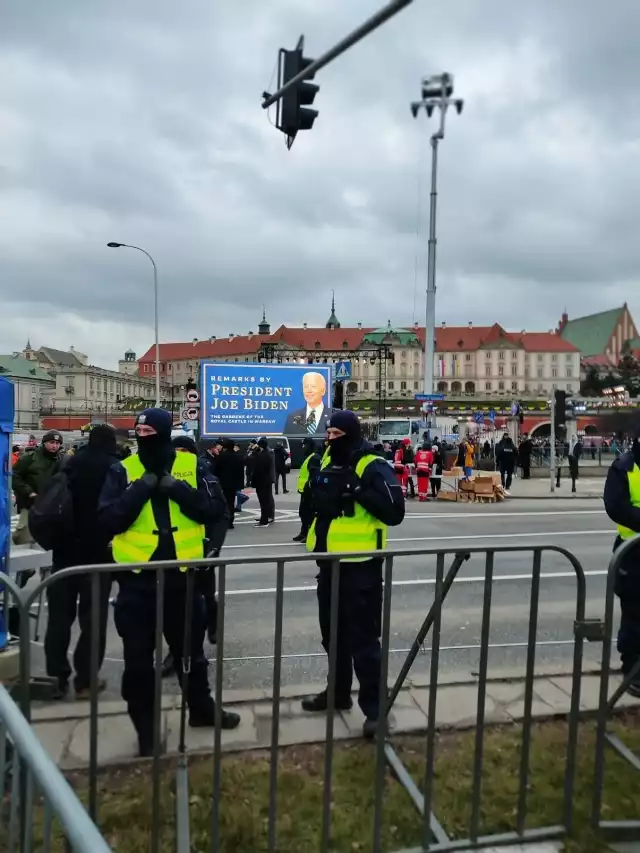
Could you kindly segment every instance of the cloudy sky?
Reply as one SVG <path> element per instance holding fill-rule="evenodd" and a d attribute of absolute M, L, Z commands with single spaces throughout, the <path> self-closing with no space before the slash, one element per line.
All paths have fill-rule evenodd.
<path fill-rule="evenodd" d="M 638 208 L 640 195 L 640 60 L 637 49 L 640 15 L 639 0 L 616 0 L 613 6 L 590 0 L 540 0 L 527 4 L 504 0 L 419 0 L 317 75 L 319 117 L 312 132 L 300 134 L 290 152 L 261 107 L 261 93 L 272 85 L 278 47 L 291 47 L 304 32 L 307 56 L 317 56 L 384 4 L 384 0 L 115 0 L 97 3 L 80 0 L 4 0 L 0 36 L 0 353 L 22 348 L 28 336 L 33 345 L 74 346 L 109 367 L 129 345 L 141 354 L 152 342 L 152 268 L 141 253 L 105 248 L 108 240 L 136 243 L 154 254 L 160 273 L 161 340 L 183 340 L 255 330 L 264 302 L 271 324 L 324 324 L 334 287 L 341 324 L 408 324 L 423 317 L 428 223 L 429 120 L 411 118 L 409 102 L 419 97 L 421 76 L 449 69 L 466 106 L 461 117 L 450 113 L 440 160 L 437 322 L 500 322 L 511 329 L 549 329 L 565 308 L 574 317 L 627 302 L 640 323 Z"/>

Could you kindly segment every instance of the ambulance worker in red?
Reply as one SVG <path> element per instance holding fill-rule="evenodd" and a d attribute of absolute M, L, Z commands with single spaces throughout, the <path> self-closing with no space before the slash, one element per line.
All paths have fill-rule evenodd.
<path fill-rule="evenodd" d="M 404 445 L 400 444 L 397 448 L 394 455 L 394 469 L 397 478 L 401 485 L 403 497 L 406 498 L 407 492 L 407 487 L 409 476 L 409 469 L 404 460 Z"/>
<path fill-rule="evenodd" d="M 433 464 L 433 455 L 430 443 L 424 442 L 421 448 L 416 452 L 415 461 L 417 475 L 418 493 L 418 497 L 419 501 L 423 502 L 428 500 L 429 481 Z"/>

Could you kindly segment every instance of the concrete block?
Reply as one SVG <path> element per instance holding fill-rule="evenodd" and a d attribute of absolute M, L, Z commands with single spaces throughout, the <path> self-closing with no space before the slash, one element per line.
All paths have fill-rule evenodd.
<path fill-rule="evenodd" d="M 302 712 L 300 702 L 294 699 L 292 700 L 287 700 L 279 702 L 280 718 L 290 718 L 297 715 Z M 273 715 L 273 706 L 272 702 L 261 702 L 254 704 L 253 709 L 255 716 L 258 721 L 265 720 L 271 720 Z"/>
<path fill-rule="evenodd" d="M 414 700 L 409 691 L 402 691 L 398 694 L 388 718 L 389 732 L 394 733 L 404 733 L 424 731 L 427 725 L 427 719 L 426 715 Z M 362 733 L 362 728 L 365 718 L 359 707 L 354 702 L 354 707 L 349 711 L 341 711 L 341 716 L 347 727 L 351 737 L 360 737 Z"/>
<path fill-rule="evenodd" d="M 475 726 L 477 716 L 478 685 L 457 685 L 438 688 L 436 712 L 436 726 L 444 728 L 448 727 L 459 728 Z M 494 723 L 507 722 L 511 719 L 502 709 L 498 707 L 493 699 L 487 694 L 485 705 L 485 723 Z M 429 689 L 419 690 L 410 691 L 412 696 L 424 714 L 428 716 Z"/>
<path fill-rule="evenodd" d="M 262 745 L 258 743 L 256 723 L 252 709 L 243 709 L 239 711 L 241 719 L 240 725 L 235 730 L 223 730 L 221 734 L 221 742 L 223 751 L 230 751 L 248 748 L 255 748 Z M 189 751 L 208 751 L 213 752 L 215 732 L 213 728 L 189 728 L 187 719 L 186 735 L 185 736 L 186 746 Z M 180 710 L 172 710 L 165 715 L 166 748 L 167 753 L 174 753 L 178 751 L 180 731 Z"/>
<path fill-rule="evenodd" d="M 581 680 L 580 703 L 581 710 L 590 711 L 597 711 L 599 704 L 600 676 L 593 675 L 583 676 Z M 557 687 L 562 690 L 570 696 L 573 680 L 569 677 L 556 677 L 549 680 Z M 639 700 L 625 693 L 616 704 L 617 708 L 635 707 L 640 704 Z M 608 695 L 611 696 L 622 680 L 621 675 L 611 675 L 609 679 L 609 686 Z"/>
<path fill-rule="evenodd" d="M 326 714 L 309 714 L 302 711 L 300 716 L 294 716 L 288 719 L 282 718 L 280 722 L 279 733 L 279 745 L 283 746 L 302 743 L 309 743 L 324 742 L 326 738 Z M 334 717 L 333 736 L 335 740 L 347 739 L 350 735 L 346 724 L 338 713 Z"/>
<path fill-rule="evenodd" d="M 76 725 L 76 721 L 68 721 L 64 722 L 53 722 L 37 724 L 34 725 L 34 731 L 40 742 L 47 752 L 53 761 L 57 764 L 61 762 L 65 755 L 71 742 Z"/>
<path fill-rule="evenodd" d="M 252 689 L 233 689 L 223 690 L 223 704 L 226 706 L 230 704 L 249 703 L 259 702 L 270 697 L 270 691 L 260 688 Z"/>
<path fill-rule="evenodd" d="M 569 711 L 569 697 L 546 678 L 534 681 L 532 712 L 534 717 L 565 714 Z M 512 719 L 521 719 L 524 714 L 524 704 L 525 686 L 523 681 L 511 683 L 495 683 L 488 685 L 487 692 L 496 706 Z"/>
<path fill-rule="evenodd" d="M 128 715 L 98 717 L 98 764 L 102 765 L 135 757 L 138 751 L 137 736 Z M 69 748 L 62 764 L 65 768 L 82 766 L 86 766 L 89 761 L 89 719 L 78 721 L 75 727 Z"/>

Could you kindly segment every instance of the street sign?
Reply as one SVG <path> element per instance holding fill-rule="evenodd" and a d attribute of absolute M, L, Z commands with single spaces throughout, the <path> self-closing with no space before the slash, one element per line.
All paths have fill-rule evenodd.
<path fill-rule="evenodd" d="M 420 402 L 440 401 L 445 399 L 445 395 L 441 393 L 434 394 L 416 394 L 415 399 Z"/>
<path fill-rule="evenodd" d="M 336 381 L 344 381 L 350 379 L 352 375 L 352 367 L 350 361 L 341 361 L 334 364 L 335 370 L 335 377 Z"/>
<path fill-rule="evenodd" d="M 488 413 L 487 417 L 491 422 L 495 422 L 496 414 L 495 409 L 491 408 Z"/>
<path fill-rule="evenodd" d="M 473 420 L 478 424 L 480 424 L 484 422 L 484 415 L 481 411 L 477 411 L 473 413 Z"/>
<path fill-rule="evenodd" d="M 193 407 L 189 407 L 182 410 L 182 419 L 185 421 L 197 421 L 199 417 L 199 408 Z"/>

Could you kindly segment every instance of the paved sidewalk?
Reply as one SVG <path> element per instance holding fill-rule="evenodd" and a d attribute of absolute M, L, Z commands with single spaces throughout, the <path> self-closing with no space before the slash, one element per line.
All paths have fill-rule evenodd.
<path fill-rule="evenodd" d="M 550 482 L 549 477 L 543 478 L 533 478 L 526 480 L 519 478 L 514 479 L 510 490 L 510 494 L 505 501 L 510 501 L 515 499 L 540 500 L 544 499 L 551 500 L 593 499 L 602 500 L 604 490 L 605 478 L 580 477 L 577 482 L 577 493 L 571 494 L 571 480 L 561 479 L 561 488 L 556 488 L 554 492 L 550 492 Z M 454 485 L 454 479 L 445 474 L 443 480 L 452 486 Z"/>
<path fill-rule="evenodd" d="M 37 735 L 54 760 L 64 769 L 81 768 L 87 765 L 89 754 L 89 704 L 85 702 L 62 702 L 33 708 L 32 721 Z M 224 692 L 224 706 L 240 713 L 242 723 L 235 731 L 222 731 L 223 751 L 267 748 L 271 741 L 272 701 L 266 690 L 229 690 Z M 326 715 L 303 713 L 299 698 L 322 689 L 325 685 L 283 686 L 280 707 L 280 745 L 323 742 L 325 738 Z M 123 702 L 102 700 L 99 704 L 98 744 L 99 764 L 117 763 L 136 756 L 136 739 Z M 436 723 L 440 729 L 470 728 L 475 724 L 478 694 L 477 681 L 441 682 L 438 692 Z M 414 733 L 426 730 L 429 693 L 427 678 L 416 677 L 399 695 L 389 720 L 391 733 Z M 504 678 L 487 682 L 486 724 L 514 722 L 522 718 L 524 702 L 524 680 Z M 570 707 L 571 675 L 562 674 L 536 677 L 534 684 L 533 716 L 540 719 L 566 715 Z M 169 754 L 177 752 L 180 720 L 179 696 L 167 695 L 163 697 L 163 746 Z M 361 737 L 363 716 L 355 703 L 352 711 L 335 714 L 334 737 L 338 740 Z M 597 710 L 600 678 L 596 675 L 583 675 L 580 708 L 589 713 Z M 213 729 L 187 729 L 187 744 L 189 751 L 211 751 L 213 744 Z M 619 707 L 638 706 L 640 702 L 625 695 L 619 702 Z M 619 676 L 611 675 L 611 691 L 619 682 Z"/>

